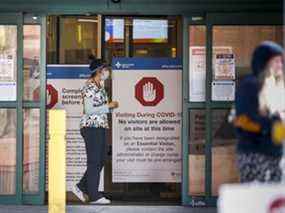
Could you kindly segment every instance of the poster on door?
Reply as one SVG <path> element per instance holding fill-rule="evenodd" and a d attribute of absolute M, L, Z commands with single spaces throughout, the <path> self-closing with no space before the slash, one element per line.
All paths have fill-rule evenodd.
<path fill-rule="evenodd" d="M 201 102 L 205 101 L 206 75 L 206 51 L 205 46 L 190 46 L 189 49 L 189 100 L 192 102 Z M 221 60 L 225 58 L 230 56 L 226 54 L 232 54 L 232 47 L 226 46 L 217 46 L 213 48 L 213 55 L 212 59 L 213 65 L 213 70 L 218 72 L 214 72 L 214 78 L 216 75 L 220 78 L 222 76 L 228 78 L 233 79 L 235 75 L 233 72 L 235 72 L 234 67 L 234 58 L 226 58 L 225 60 Z M 223 67 L 229 68 L 226 76 L 224 76 L 224 71 L 225 69 L 221 67 L 222 61 L 226 65 Z M 216 63 L 219 63 L 219 66 L 215 66 Z M 217 55 L 219 55 L 218 60 L 217 59 Z M 226 60 L 229 63 L 225 63 Z M 226 66 L 230 63 L 230 66 Z M 219 57 L 222 55 L 224 57 Z"/>
<path fill-rule="evenodd" d="M 219 53 L 221 54 L 216 54 L 215 63 L 213 69 L 214 67 L 214 79 L 217 80 L 235 80 L 235 61 L 234 54 L 230 53 Z"/>
<path fill-rule="evenodd" d="M 80 133 L 79 123 L 83 112 L 82 98 L 80 89 L 85 83 L 90 74 L 88 65 L 47 65 L 47 109 L 65 109 L 66 111 L 66 149 L 66 170 L 67 191 L 71 191 L 73 186 L 78 182 L 85 172 L 86 166 L 86 160 L 85 145 L 82 137 Z M 102 171 L 101 176 L 99 189 L 103 191 L 103 173 Z M 36 94 L 39 91 L 35 91 Z"/>
<path fill-rule="evenodd" d="M 112 169 L 112 181 L 116 183 L 129 182 L 181 182 L 181 128 L 182 92 L 181 81 L 182 67 L 180 59 L 172 59 L 166 58 L 162 59 L 140 58 L 113 58 L 113 75 L 112 100 L 119 102 L 119 107 L 113 111 L 112 120 L 113 141 L 112 152 L 113 156 Z"/>

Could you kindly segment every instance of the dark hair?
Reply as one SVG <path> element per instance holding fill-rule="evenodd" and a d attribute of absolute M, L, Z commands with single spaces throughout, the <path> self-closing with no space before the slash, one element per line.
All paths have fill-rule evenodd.
<path fill-rule="evenodd" d="M 97 68 L 91 73 L 90 78 L 94 78 L 99 72 L 100 74 L 100 70 L 101 71 L 105 68 L 109 69 L 110 71 L 111 69 L 111 67 L 107 64 L 106 63 Z"/>
<path fill-rule="evenodd" d="M 251 65 L 252 69 L 254 75 L 257 76 L 267 69 L 267 67 L 266 67 L 270 59 L 276 56 L 281 56 L 284 54 L 284 50 L 283 49 L 279 44 L 269 41 L 264 41 L 266 42 L 262 42 L 254 51 L 252 57 Z"/>
<path fill-rule="evenodd" d="M 92 54 L 88 56 L 89 62 L 89 69 L 91 72 L 90 78 L 94 78 L 102 69 L 106 68 L 110 68 L 110 65 L 107 64 L 106 61 L 102 60 L 103 59 L 98 59 Z"/>
<path fill-rule="evenodd" d="M 91 61 L 97 58 L 92 54 L 91 53 L 88 57 L 89 60 Z"/>

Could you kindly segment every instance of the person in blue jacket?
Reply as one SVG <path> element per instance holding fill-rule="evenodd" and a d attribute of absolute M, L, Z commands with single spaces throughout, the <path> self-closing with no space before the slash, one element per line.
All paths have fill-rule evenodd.
<path fill-rule="evenodd" d="M 240 83 L 237 90 L 236 95 L 235 107 L 236 111 L 236 116 L 233 122 L 236 129 L 238 139 L 237 150 L 237 161 L 241 182 L 250 182 L 254 181 L 265 182 L 280 182 L 282 173 L 279 165 L 282 155 L 282 145 L 275 143 L 272 139 L 272 132 L 274 124 L 280 122 L 284 119 L 285 105 L 285 91 L 283 65 L 283 48 L 277 44 L 272 42 L 267 41 L 260 44 L 253 53 L 251 65 L 252 73 L 244 78 Z"/>
<path fill-rule="evenodd" d="M 110 102 L 106 91 L 104 87 L 104 81 L 108 79 L 110 75 L 110 68 L 99 59 L 95 59 L 95 57 L 90 57 L 90 69 L 91 73 L 90 77 L 82 88 L 81 90 L 83 99 L 83 115 L 80 122 L 80 132 L 84 140 L 86 149 L 87 159 L 87 168 L 85 173 L 78 184 L 75 185 L 72 192 L 83 202 L 87 201 L 84 195 L 88 195 L 89 203 L 94 204 L 109 204 L 110 200 L 104 197 L 98 190 L 100 177 L 100 173 L 104 165 L 106 154 L 106 131 L 109 127 L 108 119 L 108 115 L 113 109 L 118 107 L 118 102 L 114 101 Z"/>

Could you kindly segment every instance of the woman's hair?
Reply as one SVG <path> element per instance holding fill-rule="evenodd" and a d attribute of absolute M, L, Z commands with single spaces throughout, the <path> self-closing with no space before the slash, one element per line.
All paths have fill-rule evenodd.
<path fill-rule="evenodd" d="M 89 80 L 92 79 L 98 75 L 102 69 L 103 68 L 97 68 L 96 70 L 92 72 L 89 78 Z"/>
<path fill-rule="evenodd" d="M 91 72 L 91 74 L 89 78 L 89 80 L 93 78 L 99 74 L 102 70 L 106 68 L 110 70 L 111 70 L 109 65 L 103 60 L 102 59 L 98 59 L 92 54 L 88 56 L 89 62 L 89 68 Z"/>

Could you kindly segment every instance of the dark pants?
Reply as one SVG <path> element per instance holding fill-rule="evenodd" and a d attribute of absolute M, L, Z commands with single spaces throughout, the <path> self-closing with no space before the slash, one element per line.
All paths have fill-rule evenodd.
<path fill-rule="evenodd" d="M 98 191 L 100 177 L 100 173 L 103 167 L 106 156 L 106 130 L 103 128 L 81 128 L 80 132 L 85 142 L 85 145 L 87 157 L 87 168 L 84 175 L 80 181 L 77 185 L 81 191 L 88 195 L 90 201 L 94 201 L 102 197 L 102 196 Z"/>
<path fill-rule="evenodd" d="M 279 157 L 269 156 L 257 153 L 239 153 L 237 157 L 238 168 L 240 173 L 240 181 L 243 183 L 251 182 L 255 181 L 262 182 L 279 182 L 281 181 L 282 173 L 281 169 L 279 165 L 280 163 L 281 157 Z"/>

